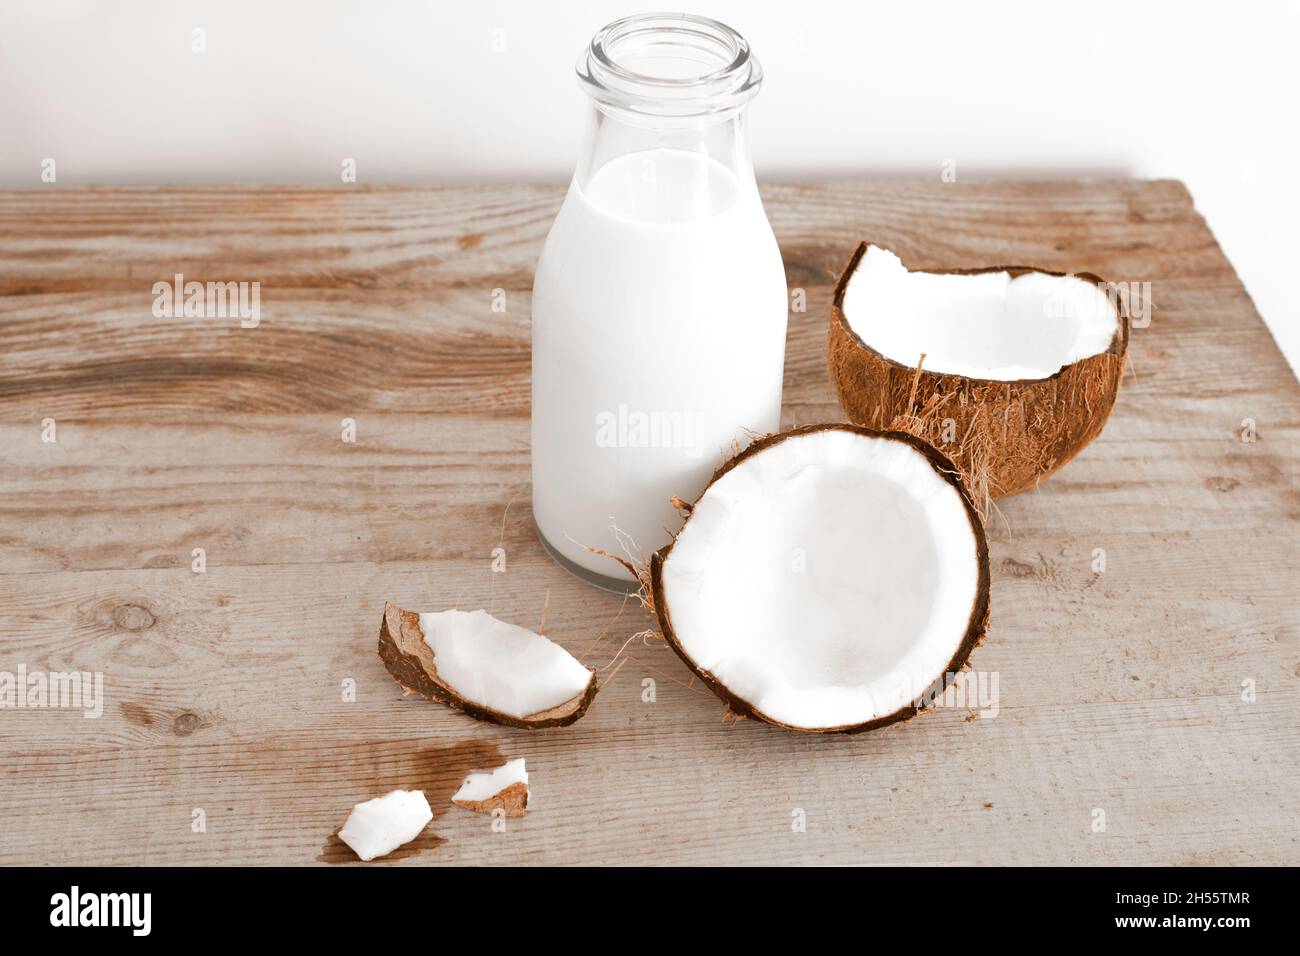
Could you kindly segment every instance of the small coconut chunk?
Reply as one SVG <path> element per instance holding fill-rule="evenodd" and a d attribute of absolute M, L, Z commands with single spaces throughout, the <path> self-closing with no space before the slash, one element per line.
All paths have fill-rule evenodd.
<path fill-rule="evenodd" d="M 338 835 L 340 839 L 355 851 L 361 860 L 368 861 L 387 854 L 416 838 L 434 816 L 422 790 L 408 791 L 400 789 L 356 805 Z"/>
<path fill-rule="evenodd" d="M 522 627 L 496 619 L 484 610 L 467 612 L 456 609 L 423 613 L 405 611 L 390 603 L 385 608 L 379 642 L 380 657 L 396 681 L 406 690 L 413 690 L 483 720 L 531 729 L 564 726 L 582 717 L 596 692 L 595 672 L 548 638 Z"/>
<path fill-rule="evenodd" d="M 1115 302 L 1095 281 L 1034 271 L 1013 277 L 1006 271 L 966 274 L 928 273 L 908 270 L 895 253 L 870 245 L 849 279 L 842 303 L 843 315 L 859 338 L 887 358 L 914 369 L 923 353 L 925 371 L 1001 381 L 1033 380 L 1049 377 L 1067 365 L 1107 351 L 1120 328 Z"/>
<path fill-rule="evenodd" d="M 526 812 L 530 795 L 524 758 L 510 759 L 503 765 L 489 772 L 476 771 L 471 773 L 452 798 L 452 802 L 462 807 L 479 812 L 490 813 L 497 809 L 503 809 L 507 816 L 522 816 Z"/>

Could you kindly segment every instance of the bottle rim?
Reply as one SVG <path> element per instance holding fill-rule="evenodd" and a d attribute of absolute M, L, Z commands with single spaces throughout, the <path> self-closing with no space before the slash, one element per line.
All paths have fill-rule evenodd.
<path fill-rule="evenodd" d="M 601 107 L 648 116 L 679 117 L 703 116 L 737 109 L 754 97 L 762 82 L 762 69 L 744 37 L 729 26 L 711 18 L 681 13 L 645 13 L 622 18 L 607 25 L 594 36 L 575 68 L 581 88 Z"/>

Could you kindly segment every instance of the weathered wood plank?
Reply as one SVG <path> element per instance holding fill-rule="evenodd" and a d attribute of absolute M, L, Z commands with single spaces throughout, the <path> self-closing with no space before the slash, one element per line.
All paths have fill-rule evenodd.
<path fill-rule="evenodd" d="M 79 668 L 104 671 L 112 696 L 105 720 L 72 723 L 89 745 L 139 738 L 140 726 L 166 737 L 175 718 L 189 712 L 223 733 L 251 736 L 266 730 L 326 730 L 337 735 L 374 735 L 405 716 L 445 735 L 464 725 L 462 718 L 403 696 L 373 660 L 383 598 L 411 605 L 484 607 L 503 617 L 536 626 L 550 592 L 547 630 L 556 640 L 600 670 L 626 657 L 651 669 L 619 678 L 630 686 L 655 673 L 689 682 L 689 674 L 657 640 L 627 640 L 653 623 L 648 613 L 618 597 L 589 590 L 542 557 L 522 558 L 509 554 L 506 573 L 492 574 L 487 560 L 443 560 L 397 566 L 361 563 L 331 566 L 327 576 L 313 563 L 226 569 L 214 562 L 204 576 L 181 570 L 52 572 L 22 575 L 22 590 L 7 591 L 0 606 L 6 653 L 43 671 Z M 1003 600 L 995 622 L 995 637 L 978 651 L 977 665 L 1001 671 L 1007 706 L 1139 702 L 1146 697 L 1233 697 L 1245 677 L 1255 677 L 1261 692 L 1281 692 L 1296 666 L 1277 656 L 1287 628 L 1287 583 L 1270 574 L 1266 558 L 1245 560 L 1214 574 L 1203 570 L 1211 555 L 1194 547 L 1171 563 L 1169 536 L 1133 533 L 1107 539 L 1109 566 L 1103 574 L 1092 571 L 1092 538 L 995 545 L 992 555 L 993 580 Z M 46 713 L 14 714 L 5 739 L 38 748 Z M 290 681 L 266 700 L 241 700 L 241 688 L 274 687 L 277 666 L 288 664 Z M 1178 604 L 1190 577 L 1214 600 L 1201 605 Z M 340 684 L 350 676 L 367 706 L 344 705 Z M 699 713 L 720 711 L 720 704 L 701 692 Z M 313 707 L 282 709 L 285 698 L 315 702 Z M 1167 630 L 1180 636 L 1174 648 L 1163 635 Z M 586 718 L 571 734 L 594 723 Z"/>
<path fill-rule="evenodd" d="M 0 365 L 0 405 L 56 417 L 133 409 L 357 413 L 375 410 L 526 415 L 528 406 L 528 317 L 532 267 L 563 190 L 543 187 L 484 187 L 459 189 L 132 189 L 9 192 L 0 207 L 0 310 L 11 360 Z M 765 200 L 784 252 L 790 284 L 808 291 L 807 311 L 791 316 L 786 399 L 795 405 L 830 401 L 824 368 L 824 325 L 831 284 L 860 237 L 888 244 L 918 268 L 995 263 L 1009 254 L 1045 268 L 1092 271 L 1114 281 L 1151 281 L 1159 317 L 1149 331 L 1168 349 L 1160 327 L 1177 320 L 1178 335 L 1247 336 L 1242 349 L 1203 339 L 1184 343 L 1197 357 L 1214 350 L 1235 381 L 1261 371 L 1274 387 L 1291 377 L 1237 279 L 1178 183 L 1012 183 L 967 185 L 887 182 L 768 187 Z M 256 330 L 222 319 L 157 319 L 151 314 L 153 282 L 170 281 L 177 272 L 192 281 L 260 281 L 262 317 Z M 1152 349 L 1151 361 L 1189 358 Z M 496 289 L 503 289 L 505 312 L 492 311 Z M 1194 384 L 1197 363 L 1176 363 Z"/>
<path fill-rule="evenodd" d="M 70 420 L 58 425 L 58 443 L 42 443 L 39 421 L 0 428 L 0 465 L 6 469 L 6 493 L 0 501 L 0 560 L 5 571 L 189 567 L 192 548 L 203 547 L 212 563 L 227 566 L 283 563 L 420 562 L 451 558 L 484 561 L 505 530 L 514 554 L 541 555 L 531 524 L 527 420 L 361 413 L 355 418 L 357 443 L 342 442 L 339 418 L 316 415 L 176 419 L 160 412 L 157 424 Z M 1205 408 L 1193 401 L 1152 401 L 1146 418 L 1117 414 L 1099 441 L 1039 490 L 1002 503 L 989 525 L 994 540 L 1035 541 L 1042 547 L 1081 530 L 1080 512 L 1105 511 L 1102 536 L 1137 530 L 1175 535 L 1193 531 L 1215 550 L 1226 540 L 1249 539 L 1274 561 L 1286 558 L 1291 524 L 1259 521 L 1274 508 L 1284 517 L 1295 514 L 1294 425 L 1276 424 L 1261 411 L 1261 440 L 1246 445 L 1232 432 L 1244 413 Z M 830 406 L 815 406 L 806 418 L 834 414 Z M 1138 404 L 1133 395 L 1124 396 L 1120 410 Z M 1261 402 L 1242 404 L 1241 409 L 1272 408 Z"/>

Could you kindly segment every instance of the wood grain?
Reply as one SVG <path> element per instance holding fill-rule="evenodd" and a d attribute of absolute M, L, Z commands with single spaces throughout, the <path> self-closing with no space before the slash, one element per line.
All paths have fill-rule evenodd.
<path fill-rule="evenodd" d="M 971 662 L 1001 682 L 996 718 L 950 708 L 861 738 L 814 739 L 723 719 L 721 706 L 654 637 L 645 611 L 575 582 L 542 553 L 528 508 L 529 298 L 532 267 L 563 190 L 551 187 L 66 189 L 0 192 L 0 669 L 102 671 L 107 702 L 99 720 L 58 709 L 0 710 L 0 863 L 329 863 L 348 859 L 330 840 L 353 804 L 408 780 L 440 794 L 473 763 L 524 755 L 532 775 L 533 809 L 496 834 L 488 817 L 445 806 L 403 863 L 1300 863 L 1300 807 L 1300 497 L 1296 490 L 1300 389 L 1181 183 L 1092 181 L 960 184 L 852 181 L 772 185 L 763 192 L 793 286 L 806 290 L 807 311 L 790 315 L 785 424 L 840 418 L 824 372 L 829 286 L 860 238 L 888 245 L 915 267 L 951 268 L 1009 261 L 1152 284 L 1153 322 L 1133 333 L 1131 367 L 1104 435 L 1039 491 L 1004 501 L 989 525 L 994 594 L 990 635 Z M 374 655 L 383 601 L 414 607 L 481 607 L 534 626 L 550 593 L 546 631 L 607 676 L 623 661 L 582 721 L 568 729 L 531 733 L 481 725 L 396 689 Z M 151 284 L 173 277 L 261 282 L 262 323 L 153 317 Z M 191 549 L 206 550 L 207 573 L 191 573 Z M 340 441 L 342 418 L 356 421 L 357 442 Z M 506 549 L 506 573 L 490 570 L 495 547 Z M 42 442 L 43 420 L 56 420 L 57 443 Z M 1254 420 L 1258 441 L 1241 441 L 1242 420 Z M 206 832 L 192 832 L 194 810 L 205 810 Z"/>

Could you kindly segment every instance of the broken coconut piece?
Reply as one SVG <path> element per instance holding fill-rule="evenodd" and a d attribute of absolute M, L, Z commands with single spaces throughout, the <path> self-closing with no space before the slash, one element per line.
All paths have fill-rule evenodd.
<path fill-rule="evenodd" d="M 916 437 L 844 424 L 810 425 L 760 439 L 724 465 L 695 503 L 674 542 L 651 557 L 651 583 L 654 607 L 667 642 L 733 712 L 801 732 L 853 732 L 871 730 L 912 716 L 950 682 L 985 633 L 989 602 L 989 566 L 983 527 L 949 461 Z"/>
<path fill-rule="evenodd" d="M 473 771 L 452 798 L 452 802 L 464 808 L 484 813 L 491 813 L 498 808 L 504 810 L 507 817 L 523 816 L 527 810 L 530 794 L 524 758 L 510 759 L 502 766 L 487 772 Z"/>
<path fill-rule="evenodd" d="M 863 242 L 854 253 L 835 290 L 830 316 L 829 367 L 841 404 L 852 421 L 871 428 L 904 430 L 925 439 L 955 460 L 982 511 L 989 498 L 1005 497 L 1035 486 L 1065 464 L 1101 431 L 1115 400 L 1126 357 L 1129 325 L 1123 302 L 1097 276 L 1087 273 L 1064 275 L 1019 266 L 937 273 L 909 272 L 895 254 Z"/>
<path fill-rule="evenodd" d="M 339 838 L 356 852 L 360 860 L 367 861 L 387 854 L 416 838 L 434 816 L 422 790 L 408 791 L 398 789 L 380 797 L 357 804 L 338 834 Z"/>
<path fill-rule="evenodd" d="M 545 636 L 494 618 L 483 610 L 416 613 L 387 602 L 380 631 L 379 654 L 388 671 L 403 688 L 441 702 L 481 720 L 530 729 L 569 725 L 583 716 L 597 690 L 594 672 Z"/>

